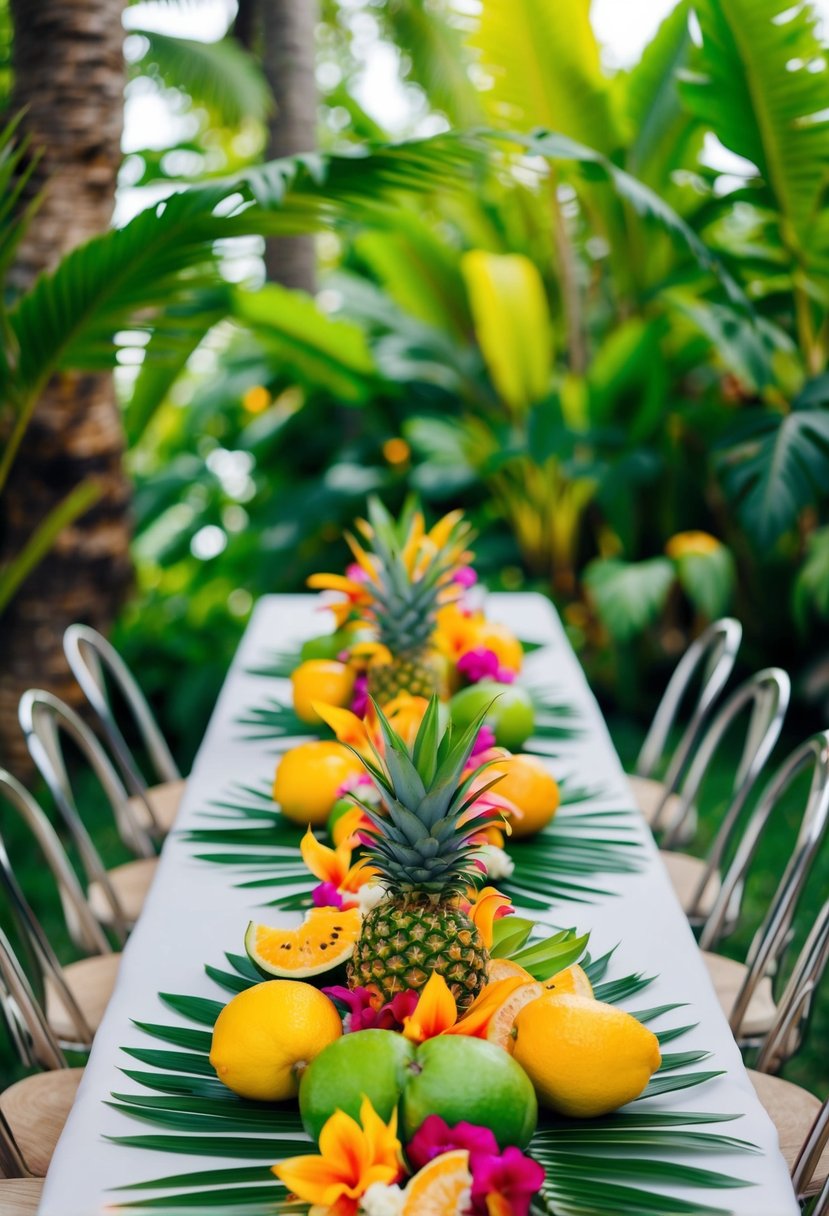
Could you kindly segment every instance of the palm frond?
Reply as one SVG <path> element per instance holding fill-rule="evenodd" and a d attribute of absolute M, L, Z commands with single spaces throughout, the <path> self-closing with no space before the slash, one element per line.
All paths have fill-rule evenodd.
<path fill-rule="evenodd" d="M 158 80 L 164 87 L 179 90 L 187 94 L 194 104 L 207 110 L 213 120 L 224 127 L 238 127 L 246 119 L 264 121 L 273 107 L 273 98 L 260 65 L 231 36 L 211 42 L 188 39 L 145 28 L 130 26 L 130 32 L 142 39 L 143 52 L 133 64 L 133 68 Z"/>
<path fill-rule="evenodd" d="M 314 1150 L 311 1140 L 303 1133 L 296 1104 L 262 1104 L 239 1098 L 213 1078 L 208 1056 L 210 1036 L 206 1031 L 178 1024 L 136 1023 L 148 1036 L 190 1048 L 185 1051 L 130 1047 L 125 1054 L 140 1060 L 150 1071 L 123 1070 L 148 1093 L 114 1092 L 108 1104 L 140 1124 L 155 1126 L 159 1131 L 108 1137 L 123 1147 L 226 1159 L 229 1165 L 169 1175 L 117 1188 L 124 1198 L 118 1206 L 132 1211 L 166 1209 L 290 1212 L 307 1210 L 282 1198 L 284 1193 L 267 1167 L 280 1158 Z M 756 1151 L 750 1143 L 707 1126 L 728 1123 L 740 1116 L 665 1110 L 659 1095 L 705 1084 L 719 1073 L 693 1069 L 707 1055 L 703 1050 L 664 1054 L 662 1067 L 641 1099 L 611 1116 L 582 1122 L 544 1116 L 529 1149 L 548 1172 L 543 1196 L 553 1216 L 605 1216 L 608 1203 L 625 1216 L 648 1212 L 710 1216 L 722 1210 L 707 1202 L 707 1192 L 750 1185 L 733 1173 L 687 1164 L 688 1153 L 748 1157 Z M 211 1025 L 222 1005 L 202 997 L 164 994 L 164 1003 L 198 1026 Z M 245 956 L 228 954 L 232 973 L 208 966 L 208 975 L 232 992 L 259 982 Z M 596 986 L 599 998 L 625 1002 L 653 981 L 629 974 Z M 614 950 L 599 959 L 584 962 L 593 980 L 606 975 Z M 638 1015 L 647 1021 L 661 1018 L 678 1006 L 661 1006 Z M 572 930 L 558 934 L 563 943 L 580 941 Z M 677 1039 L 694 1027 L 679 1026 L 668 1032 Z M 694 1199 L 675 1198 L 678 1187 Z"/>
<path fill-rule="evenodd" d="M 541 125 L 609 153 L 621 142 L 608 79 L 602 73 L 599 49 L 590 21 L 589 0 L 572 0 L 566 5 L 546 3 L 542 0 L 483 0 L 478 23 L 469 40 L 491 82 L 482 97 L 490 118 L 498 125 L 516 125 L 526 131 Z"/>
<path fill-rule="evenodd" d="M 829 118 L 826 114 L 829 67 L 816 29 L 818 17 L 812 4 L 792 4 L 787 0 L 692 0 L 703 40 L 694 64 L 698 76 L 683 84 L 684 99 L 696 115 L 730 150 L 756 166 L 781 220 L 781 233 L 785 243 L 793 241 L 801 254 L 807 251 L 829 171 Z"/>

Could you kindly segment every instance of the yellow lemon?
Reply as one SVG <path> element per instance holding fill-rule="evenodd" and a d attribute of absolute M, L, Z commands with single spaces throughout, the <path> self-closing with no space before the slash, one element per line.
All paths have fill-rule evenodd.
<path fill-rule="evenodd" d="M 559 786 L 541 759 L 535 756 L 521 753 L 497 761 L 492 770 L 492 775 L 503 773 L 503 777 L 494 788 L 494 793 L 514 803 L 521 813 L 521 817 L 511 817 L 513 838 L 519 838 L 533 834 L 548 824 L 554 816 L 560 803 Z"/>
<path fill-rule="evenodd" d="M 574 964 L 569 967 L 554 974 L 542 982 L 545 992 L 558 996 L 563 995 L 575 995 L 593 998 L 593 990 L 587 975 L 579 964 Z"/>
<path fill-rule="evenodd" d="M 295 1097 L 302 1072 L 311 1060 L 342 1034 L 342 1021 L 332 1001 L 311 984 L 287 980 L 273 980 L 258 984 L 236 995 L 221 1011 L 214 1026 L 210 1060 L 220 1080 L 230 1089 L 242 1097 L 262 1101 L 279 1101 Z"/>
<path fill-rule="evenodd" d="M 325 825 L 340 788 L 347 779 L 360 775 L 365 771 L 363 763 L 343 745 L 334 741 L 310 741 L 291 749 L 283 755 L 277 766 L 273 789 L 273 797 L 286 817 L 300 824 L 310 824 L 315 827 Z"/>
<path fill-rule="evenodd" d="M 515 673 L 520 673 L 523 664 L 524 652 L 521 643 L 507 627 L 499 623 L 487 621 L 483 626 L 478 645 L 494 652 L 502 666 Z"/>
<path fill-rule="evenodd" d="M 320 659 L 309 659 L 299 665 L 291 675 L 293 703 L 296 714 L 305 723 L 319 724 L 322 720 L 313 707 L 314 702 L 343 707 L 349 707 L 354 689 L 355 673 L 349 666 L 336 660 Z"/>
<path fill-rule="evenodd" d="M 661 1062 L 658 1040 L 654 1034 L 629 1014 L 611 1005 L 578 995 L 546 995 L 528 1004 L 519 1012 L 515 1022 L 513 1056 L 529 1075 L 541 1103 L 557 1113 L 576 1118 L 591 1118 L 609 1113 L 638 1097 Z"/>

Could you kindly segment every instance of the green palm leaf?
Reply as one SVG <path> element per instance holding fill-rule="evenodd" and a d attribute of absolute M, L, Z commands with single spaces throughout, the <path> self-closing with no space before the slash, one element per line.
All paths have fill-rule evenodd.
<path fill-rule="evenodd" d="M 590 21 L 589 0 L 572 0 L 565 5 L 538 0 L 483 0 L 478 24 L 469 40 L 492 84 L 482 96 L 489 115 L 498 125 L 517 124 L 525 129 L 547 127 L 603 151 L 614 151 L 620 139 L 609 83 L 601 69 L 599 48 Z"/>
<path fill-rule="evenodd" d="M 803 254 L 809 249 L 811 230 L 825 186 L 829 164 L 829 119 L 826 115 L 829 68 L 816 29 L 817 16 L 811 3 L 792 5 L 786 0 L 693 0 L 702 36 L 702 45 L 695 63 L 699 76 L 683 85 L 685 100 L 695 114 L 716 134 L 725 146 L 757 167 L 780 217 L 782 239 Z"/>
<path fill-rule="evenodd" d="M 692 1051 L 667 1054 L 642 1099 L 615 1114 L 584 1122 L 544 1117 L 530 1147 L 548 1173 L 543 1195 L 552 1216 L 605 1216 L 608 1203 L 629 1216 L 643 1212 L 712 1214 L 721 1210 L 706 1202 L 674 1199 L 672 1191 L 679 1187 L 700 1192 L 747 1185 L 731 1174 L 687 1164 L 683 1158 L 690 1152 L 752 1154 L 755 1147 L 733 1136 L 700 1129 L 707 1124 L 729 1122 L 738 1116 L 666 1111 L 647 1099 L 707 1082 L 720 1073 L 691 1071 L 707 1053 Z M 304 1134 L 295 1104 L 266 1105 L 239 1098 L 210 1077 L 208 1034 L 190 1029 L 192 1052 L 129 1048 L 126 1053 L 152 1067 L 153 1072 L 124 1071 L 152 1094 L 113 1093 L 109 1104 L 134 1120 L 156 1126 L 160 1132 L 110 1137 L 116 1143 L 138 1149 L 270 1163 L 314 1148 Z M 306 1210 L 280 1201 L 281 1189 L 266 1167 L 237 1165 L 172 1175 L 119 1188 L 126 1192 L 156 1192 L 118 1205 L 132 1209 L 199 1208 L 274 1212 Z M 163 1002 L 200 1026 L 216 1015 L 222 1004 L 184 995 L 164 994 Z M 598 999 L 627 1000 L 651 981 L 634 974 L 595 985 Z M 179 1044 L 188 1027 L 137 1023 L 149 1035 Z M 252 967 L 245 955 L 227 955 L 240 983 L 251 984 Z M 583 964 L 594 982 L 605 975 L 614 951 Z M 580 955 L 584 941 L 567 929 L 548 940 L 577 944 Z M 673 1011 L 677 1006 L 661 1006 L 638 1015 L 649 1021 Z M 233 975 L 208 967 L 208 973 L 224 982 Z M 679 1037 L 693 1027 L 674 1027 L 673 1037 Z M 546 943 L 528 949 L 544 950 Z"/>
<path fill-rule="evenodd" d="M 141 37 L 143 52 L 133 66 L 143 73 L 154 77 L 166 87 L 184 91 L 196 105 L 207 110 L 215 122 L 225 127 L 238 127 L 247 119 L 264 121 L 273 106 L 273 98 L 261 68 L 253 57 L 247 54 L 234 38 L 226 38 L 212 42 L 192 40 L 149 29 L 130 26 L 130 32 Z"/>

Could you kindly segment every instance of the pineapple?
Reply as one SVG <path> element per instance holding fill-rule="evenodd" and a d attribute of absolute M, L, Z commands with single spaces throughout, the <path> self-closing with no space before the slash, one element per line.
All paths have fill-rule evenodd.
<path fill-rule="evenodd" d="M 479 770 L 463 778 L 483 715 L 458 736 L 450 728 L 439 738 L 439 701 L 432 697 L 411 750 L 375 705 L 384 743 L 384 755 L 364 761 L 381 794 L 387 813 L 379 815 L 376 807 L 363 806 L 372 823 L 367 853 L 387 894 L 365 917 L 349 968 L 349 983 L 368 988 L 386 1002 L 404 989 L 421 989 L 435 970 L 445 978 L 460 1010 L 469 1006 L 486 982 L 489 956 L 479 931 L 461 907 L 461 901 L 478 872 L 474 860 L 476 848 L 470 838 L 481 829 L 481 817 L 469 808 L 480 793 Z"/>
<path fill-rule="evenodd" d="M 372 663 L 368 671 L 368 690 L 381 706 L 387 704 L 402 692 L 427 698 L 441 691 L 443 669 L 431 646 L 438 608 L 456 597 L 458 591 L 452 580 L 457 567 L 470 556 L 466 551 L 472 529 L 459 512 L 450 513 L 426 533 L 422 513 L 409 503 L 397 524 L 377 498 L 369 500 L 367 521 L 358 521 L 357 525 L 366 543 L 366 549 L 352 537 L 348 538 L 353 554 L 369 578 L 365 589 L 369 600 L 368 612 L 375 628 L 381 654 L 391 656 Z"/>

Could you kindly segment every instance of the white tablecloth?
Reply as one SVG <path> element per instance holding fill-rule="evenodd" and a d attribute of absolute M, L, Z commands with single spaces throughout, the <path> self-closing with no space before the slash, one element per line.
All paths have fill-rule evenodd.
<path fill-rule="evenodd" d="M 224 950 L 241 951 L 243 932 L 256 904 L 256 892 L 234 888 L 232 872 L 194 860 L 192 846 L 173 836 L 165 843 L 156 877 L 140 919 L 125 950 L 116 988 L 96 1038 L 77 1099 L 50 1166 L 40 1209 L 44 1216 L 88 1216 L 128 1197 L 111 1189 L 142 1180 L 234 1163 L 112 1145 L 104 1137 L 154 1130 L 103 1104 L 112 1091 L 145 1093 L 120 1071 L 134 1062 L 121 1051 L 122 1046 L 148 1046 L 148 1040 L 130 1020 L 169 1022 L 176 1019 L 156 996 L 160 990 L 219 998 L 221 994 L 204 973 L 204 963 L 222 964 Z M 774 1128 L 756 1098 L 692 937 L 646 827 L 632 812 L 646 852 L 644 872 L 601 876 L 602 885 L 618 893 L 615 897 L 550 913 L 557 923 L 575 923 L 591 932 L 591 953 L 596 957 L 621 941 L 614 960 L 614 976 L 641 970 L 658 976 L 638 1006 L 687 1001 L 681 1021 L 699 1023 L 681 1042 L 681 1050 L 707 1049 L 713 1056 L 700 1067 L 725 1070 L 725 1075 L 700 1087 L 666 1095 L 666 1108 L 745 1114 L 739 1121 L 710 1127 L 755 1143 L 763 1152 L 756 1157 L 718 1155 L 710 1162 L 694 1157 L 693 1163 L 751 1179 L 756 1186 L 732 1191 L 682 1192 L 689 1199 L 729 1209 L 740 1216 L 788 1216 L 798 1211 Z M 288 682 L 246 674 L 275 649 L 286 648 L 328 627 L 312 596 L 273 596 L 259 601 L 219 700 L 187 786 L 177 827 L 205 826 L 197 815 L 233 781 L 255 782 L 273 774 L 274 742 L 246 742 L 234 718 L 269 695 L 287 695 Z M 573 783 L 599 785 L 607 791 L 607 806 L 632 805 L 629 789 L 602 717 L 554 611 L 541 596 L 495 594 L 488 599 L 488 614 L 507 623 L 523 638 L 544 642 L 546 646 L 528 657 L 527 670 L 533 681 L 561 691 L 580 716 L 583 733 L 557 746 L 558 758 L 551 762 L 558 775 L 573 774 Z"/>

